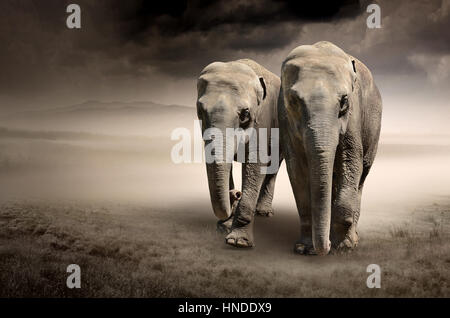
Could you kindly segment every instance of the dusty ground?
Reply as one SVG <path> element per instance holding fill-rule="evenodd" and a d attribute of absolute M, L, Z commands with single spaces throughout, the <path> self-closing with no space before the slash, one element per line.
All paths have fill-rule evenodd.
<path fill-rule="evenodd" d="M 397 297 L 402 296 L 425 297 L 450 297 L 450 166 L 450 149 L 448 145 L 427 145 L 387 139 L 382 142 L 376 163 L 366 183 L 359 229 L 361 236 L 360 246 L 352 254 L 311 257 L 295 255 L 291 249 L 298 234 L 299 222 L 284 165 L 278 178 L 274 204 L 275 217 L 256 219 L 256 247 L 252 250 L 237 250 L 225 245 L 223 236 L 215 232 L 215 222 L 208 196 L 205 169 L 201 164 L 174 165 L 170 159 L 170 148 L 175 142 L 162 138 L 55 133 L 0 131 L 0 296 L 5 297 L 154 297 L 323 297 Z M 66 287 L 66 266 L 73 263 L 80 265 L 82 273 L 82 289 L 72 291 Z M 382 268 L 381 289 L 366 288 L 367 266 L 374 263 Z M 239 184 L 239 172 L 236 168 L 235 178 Z"/>
<path fill-rule="evenodd" d="M 410 226 L 394 227 L 384 236 L 363 236 L 360 247 L 351 255 L 334 255 L 326 257 L 304 257 L 292 254 L 291 247 L 297 232 L 297 224 L 287 215 L 257 220 L 256 235 L 258 246 L 253 250 L 236 250 L 224 245 L 222 236 L 216 233 L 214 226 L 207 214 L 195 218 L 189 217 L 200 210 L 207 212 L 209 207 L 192 203 L 167 210 L 124 204 L 69 205 L 58 203 L 4 203 L 0 208 L 0 296 L 65 297 L 303 297 L 377 297 L 381 296 L 450 297 L 450 250 L 448 226 L 450 222 L 450 205 L 444 206 L 437 205 L 418 210 L 415 220 L 423 226 L 423 230 Z M 82 271 L 82 289 L 72 290 L 65 287 L 67 264 L 80 264 Z M 382 267 L 381 289 L 368 289 L 365 282 L 367 278 L 366 267 L 373 262 Z"/>

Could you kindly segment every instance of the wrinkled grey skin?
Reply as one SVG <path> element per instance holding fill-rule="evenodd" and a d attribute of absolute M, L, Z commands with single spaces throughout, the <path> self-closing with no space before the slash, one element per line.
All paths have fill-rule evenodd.
<path fill-rule="evenodd" d="M 348 250 L 356 247 L 358 240 L 356 228 L 360 212 L 361 195 L 364 183 L 375 157 L 380 131 L 382 107 L 381 97 L 370 72 L 365 65 L 330 42 L 319 42 L 313 45 L 306 45 L 295 48 L 283 62 L 281 79 L 282 83 L 279 102 L 280 139 L 301 222 L 300 239 L 295 245 L 295 251 L 302 254 L 327 255 L 332 247 L 338 250 Z M 348 97 L 347 103 L 344 96 Z"/>
<path fill-rule="evenodd" d="M 280 86 L 280 79 L 252 60 L 245 59 L 225 63 L 215 62 L 204 68 L 198 80 L 197 116 L 202 122 L 202 132 L 211 127 L 219 128 L 225 137 L 225 128 L 268 128 L 268 147 L 270 147 L 270 128 L 278 127 L 277 103 Z M 219 218 L 218 227 L 227 232 L 226 243 L 238 247 L 253 247 L 253 218 L 255 213 L 267 216 L 272 216 L 272 201 L 276 174 L 261 174 L 260 167 L 268 165 L 260 163 L 248 163 L 248 148 L 246 154 L 246 162 L 242 164 L 242 194 L 234 189 L 231 163 L 216 163 L 206 164 L 211 201 L 214 213 Z M 243 123 L 240 117 L 244 109 L 248 109 L 249 115 Z M 227 145 L 234 148 L 235 156 L 237 152 L 236 145 Z M 225 148 L 222 153 L 227 153 Z M 205 141 L 205 145 L 211 141 Z"/>

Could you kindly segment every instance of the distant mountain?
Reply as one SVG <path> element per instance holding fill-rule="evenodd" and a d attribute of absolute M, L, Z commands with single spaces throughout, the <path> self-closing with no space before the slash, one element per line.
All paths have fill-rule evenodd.
<path fill-rule="evenodd" d="M 86 101 L 86 102 L 70 106 L 48 109 L 40 110 L 40 112 L 48 112 L 52 113 L 59 112 L 99 112 L 103 111 L 108 112 L 116 111 L 139 112 L 171 111 L 175 111 L 192 110 L 192 108 L 187 106 L 173 105 L 166 105 L 150 102 L 120 102 L 116 101 L 110 102 Z"/>
<path fill-rule="evenodd" d="M 62 114 L 64 115 L 69 113 L 82 114 L 82 115 L 95 113 L 116 114 L 124 114 L 128 115 L 133 114 L 154 114 L 158 115 L 164 113 L 192 112 L 194 111 L 192 107 L 176 105 L 166 105 L 150 102 L 109 102 L 87 101 L 83 103 L 69 106 L 34 110 L 29 110 L 8 114 L 0 117 L 0 120 L 5 119 L 11 119 L 26 118 L 38 116 L 58 115 Z"/>
<path fill-rule="evenodd" d="M 56 131 L 69 131 L 110 134 L 117 135 L 156 135 L 167 136 L 175 127 L 183 127 L 192 128 L 195 117 L 195 108 L 191 107 L 175 105 L 164 105 L 151 102 L 110 102 L 88 101 L 84 103 L 63 107 L 47 109 L 23 111 L 0 117 L 0 126 L 17 129 Z"/>

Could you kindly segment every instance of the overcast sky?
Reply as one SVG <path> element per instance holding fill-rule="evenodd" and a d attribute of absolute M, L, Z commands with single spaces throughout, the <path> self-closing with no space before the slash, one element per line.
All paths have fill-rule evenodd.
<path fill-rule="evenodd" d="M 84 1 L 78 0 L 2 0 L 0 4 L 0 100 L 2 111 L 30 108 L 64 106 L 89 100 L 118 101 L 148 100 L 168 104 L 194 105 L 196 94 L 196 78 L 203 67 L 214 61 L 224 61 L 247 57 L 254 59 L 278 75 L 281 63 L 290 50 L 301 44 L 311 44 L 321 40 L 331 41 L 361 60 L 372 70 L 386 103 L 404 105 L 396 110 L 401 113 L 407 104 L 413 104 L 414 112 L 431 105 L 446 112 L 450 95 L 450 0 L 412 1 L 346 1 L 333 5 L 313 1 L 314 5 L 305 5 L 300 1 L 254 0 L 200 1 L 160 1 L 165 5 L 155 5 L 153 1 L 131 1 L 109 0 Z M 71 2 L 81 6 L 81 30 L 68 29 L 65 23 L 67 16 L 66 7 Z M 368 29 L 366 24 L 368 4 L 376 2 L 381 6 L 382 29 Z"/>

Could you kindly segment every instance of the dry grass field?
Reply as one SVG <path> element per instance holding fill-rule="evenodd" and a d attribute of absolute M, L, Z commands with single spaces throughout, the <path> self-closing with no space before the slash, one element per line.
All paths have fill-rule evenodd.
<path fill-rule="evenodd" d="M 152 210 L 145 206 L 134 206 L 127 204 L 70 205 L 59 203 L 11 203 L 0 205 L 0 296 L 5 297 L 406 297 L 450 297 L 450 246 L 449 242 L 450 206 L 437 205 L 418 210 L 416 218 L 422 229 L 411 226 L 393 227 L 383 236 L 364 236 L 358 249 L 350 254 L 321 257 L 304 257 L 293 254 L 290 250 L 296 231 L 296 224 L 287 215 L 257 220 L 256 235 L 258 246 L 253 250 L 235 250 L 225 245 L 209 217 L 189 217 L 199 210 L 208 210 L 207 206 L 191 204 L 188 208 L 180 206 L 170 210 L 162 209 Z M 73 263 L 80 265 L 82 272 L 82 288 L 70 290 L 66 286 L 66 266 Z M 380 265 L 382 272 L 381 289 L 366 288 L 366 266 L 372 263 Z"/>

